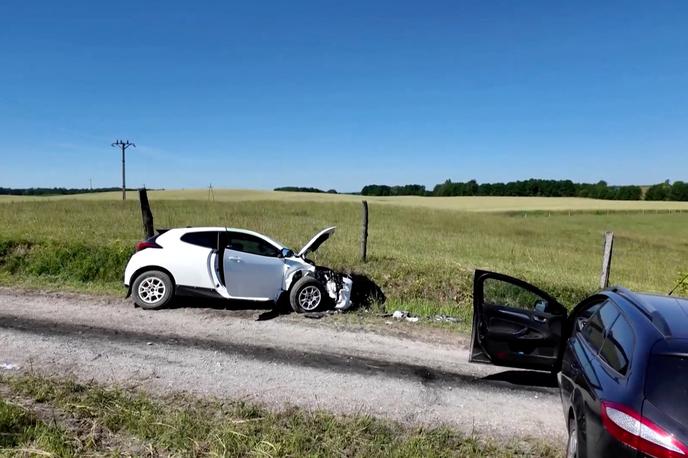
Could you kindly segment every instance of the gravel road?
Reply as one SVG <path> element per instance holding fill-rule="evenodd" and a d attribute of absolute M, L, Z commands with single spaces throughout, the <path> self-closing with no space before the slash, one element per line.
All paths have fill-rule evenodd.
<path fill-rule="evenodd" d="M 325 318 L 316 322 L 294 314 L 265 321 L 255 321 L 256 311 L 211 308 L 204 304 L 158 311 L 135 309 L 130 301 L 73 294 L 35 293 L 0 288 L 0 362 L 50 374 L 71 375 L 80 379 L 134 386 L 153 392 L 187 391 L 196 394 L 249 400 L 277 408 L 290 404 L 344 413 L 364 413 L 412 424 L 445 424 L 469 433 L 474 432 L 500 438 L 526 436 L 564 441 L 565 427 L 557 389 L 551 386 L 549 378 L 534 372 L 504 370 L 490 366 L 468 364 L 465 338 L 450 333 L 398 323 L 372 329 Z"/>

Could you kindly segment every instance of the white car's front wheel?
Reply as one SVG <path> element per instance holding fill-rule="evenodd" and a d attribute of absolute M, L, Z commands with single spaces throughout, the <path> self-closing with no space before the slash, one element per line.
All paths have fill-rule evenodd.
<path fill-rule="evenodd" d="M 136 278 L 132 287 L 135 303 L 142 308 L 147 309 L 158 309 L 166 306 L 170 304 L 174 296 L 174 285 L 169 275 L 161 271 L 152 270 L 143 273 Z"/>
<path fill-rule="evenodd" d="M 312 312 L 318 311 L 326 305 L 329 301 L 329 296 L 320 282 L 314 278 L 307 276 L 298 280 L 291 289 L 290 296 L 290 301 L 292 309 L 297 313 Z"/>

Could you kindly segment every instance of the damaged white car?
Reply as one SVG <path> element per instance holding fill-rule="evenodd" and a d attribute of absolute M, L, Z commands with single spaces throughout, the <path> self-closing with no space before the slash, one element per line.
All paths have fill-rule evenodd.
<path fill-rule="evenodd" d="M 136 244 L 136 251 L 125 268 L 124 283 L 128 290 L 127 298 L 132 294 L 137 305 L 146 309 L 158 309 L 170 304 L 175 296 L 201 296 L 240 300 L 277 302 L 284 294 L 288 294 L 291 306 L 295 312 L 314 312 L 333 305 L 336 309 L 344 310 L 350 307 L 352 281 L 350 277 L 316 265 L 305 256 L 313 252 L 335 232 L 335 226 L 325 229 L 317 234 L 297 253 L 264 235 L 243 229 L 208 227 L 163 229 L 158 235 Z"/>

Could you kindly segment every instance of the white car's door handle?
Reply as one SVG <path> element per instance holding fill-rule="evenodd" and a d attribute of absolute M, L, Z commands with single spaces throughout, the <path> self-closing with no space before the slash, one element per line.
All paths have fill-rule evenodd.
<path fill-rule="evenodd" d="M 228 257 L 227 259 L 228 261 L 237 262 L 237 263 L 242 261 L 241 260 L 239 257 Z"/>

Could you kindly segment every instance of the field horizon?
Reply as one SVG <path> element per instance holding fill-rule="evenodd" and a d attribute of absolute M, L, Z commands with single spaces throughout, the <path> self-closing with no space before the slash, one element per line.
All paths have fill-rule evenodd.
<path fill-rule="evenodd" d="M 157 201 L 176 201 L 181 200 L 215 202 L 243 202 L 278 201 L 294 203 L 348 203 L 365 201 L 378 204 L 473 212 L 537 212 L 636 211 L 643 212 L 688 211 L 688 202 L 674 201 L 627 201 L 595 199 L 578 197 L 523 197 L 501 196 L 464 196 L 448 197 L 426 196 L 366 196 L 354 194 L 336 194 L 221 188 L 213 189 L 212 193 L 207 189 L 181 189 L 149 190 L 148 195 L 152 205 Z M 105 192 L 64 195 L 42 196 L 28 196 L 0 195 L 0 203 L 13 202 L 77 200 L 100 201 L 121 201 L 121 192 Z M 138 191 L 127 191 L 127 200 L 138 200 Z"/>

